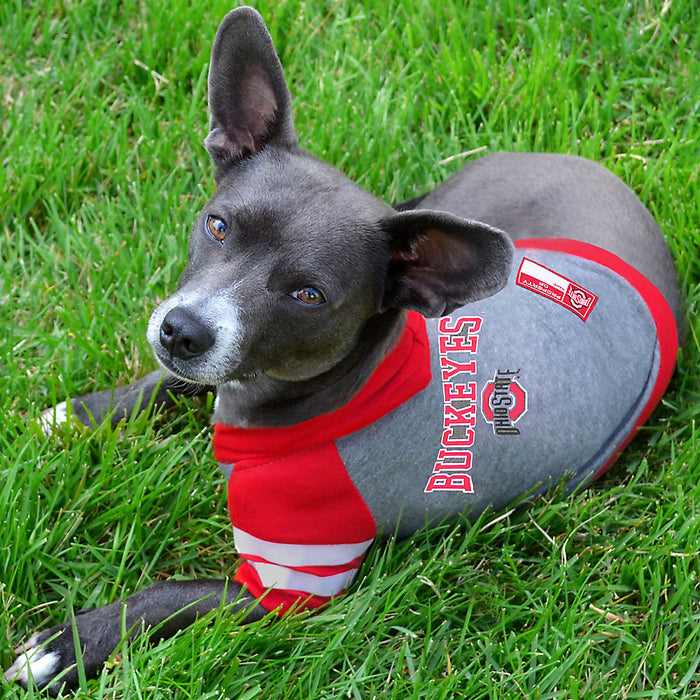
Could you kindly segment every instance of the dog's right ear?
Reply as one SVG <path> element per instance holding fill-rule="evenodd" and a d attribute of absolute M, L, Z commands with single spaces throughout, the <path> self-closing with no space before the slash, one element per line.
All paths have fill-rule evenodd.
<path fill-rule="evenodd" d="M 412 309 L 428 317 L 439 317 L 450 313 L 457 308 L 492 295 L 504 287 L 509 277 L 514 249 L 507 234 L 484 223 L 463 219 L 444 212 L 425 210 L 411 210 L 390 215 L 381 224 L 390 236 L 389 260 L 381 309 L 394 308 Z"/>
<path fill-rule="evenodd" d="M 294 146 L 297 142 L 291 111 L 291 98 L 280 61 L 277 56 L 269 33 L 260 14 L 250 7 L 240 7 L 229 12 L 220 25 L 213 44 L 208 82 L 211 121 L 210 132 L 205 141 L 205 145 L 219 173 L 244 159 L 257 154 L 268 144 L 274 143 L 283 146 Z"/>

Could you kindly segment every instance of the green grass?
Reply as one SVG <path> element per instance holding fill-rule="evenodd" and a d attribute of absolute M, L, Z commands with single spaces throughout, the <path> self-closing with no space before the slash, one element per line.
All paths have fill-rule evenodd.
<path fill-rule="evenodd" d="M 646 428 L 604 479 L 577 497 L 543 501 L 525 513 L 451 524 L 372 551 L 354 592 L 319 614 L 239 628 L 221 615 L 151 650 L 136 642 L 121 664 L 77 694 L 94 698 L 539 698 L 680 698 L 693 697 L 700 687 L 700 440 L 699 253 L 700 29 L 693 0 L 658 2 L 395 0 L 373 1 L 259 0 L 292 86 L 301 142 L 389 202 L 416 196 L 468 161 L 468 151 L 529 150 L 576 153 L 602 162 L 631 185 L 658 219 L 677 263 L 690 323 L 671 390 Z M 221 479 L 210 455 L 205 406 L 130 423 L 122 436 L 105 428 L 44 438 L 30 428 L 40 409 L 62 398 L 131 381 L 156 366 L 144 337 L 148 313 L 175 285 L 194 215 L 212 189 L 212 170 L 200 142 L 206 134 L 206 68 L 213 33 L 229 4 L 218 0 L 199 5 L 185 0 L 6 0 L 0 7 L 0 413 L 0 602 L 0 663 L 9 665 L 15 643 L 36 628 L 65 619 L 72 609 L 105 604 L 164 576 L 230 575 L 236 566 Z M 15 686 L 0 686 L 2 698 L 24 697 Z"/>

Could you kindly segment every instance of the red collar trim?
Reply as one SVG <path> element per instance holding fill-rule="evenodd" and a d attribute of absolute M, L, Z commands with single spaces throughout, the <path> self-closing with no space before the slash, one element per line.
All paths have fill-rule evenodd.
<path fill-rule="evenodd" d="M 214 454 L 218 463 L 231 464 L 250 459 L 259 460 L 274 455 L 294 453 L 324 443 L 329 442 L 367 426 L 396 408 L 426 387 L 431 381 L 429 341 L 427 335 L 425 319 L 418 313 L 409 311 L 405 327 L 397 343 L 359 392 L 344 406 L 329 414 L 325 414 L 293 426 L 277 428 L 239 428 L 218 423 L 214 426 Z"/>

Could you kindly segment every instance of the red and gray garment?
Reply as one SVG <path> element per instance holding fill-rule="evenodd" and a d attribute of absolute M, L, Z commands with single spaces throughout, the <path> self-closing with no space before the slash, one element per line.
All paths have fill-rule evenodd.
<path fill-rule="evenodd" d="M 570 490 L 590 482 L 607 469 L 657 405 L 673 373 L 677 349 L 675 317 L 661 294 L 647 279 L 616 256 L 587 244 L 565 239 L 519 240 L 509 284 L 497 295 L 457 310 L 447 317 L 427 320 L 410 311 L 401 339 L 358 394 L 343 408 L 289 428 L 245 429 L 216 424 L 214 440 L 215 458 L 229 478 L 228 497 L 236 547 L 243 560 L 235 576 L 271 611 L 318 607 L 345 590 L 353 581 L 366 552 L 378 533 L 408 536 L 425 525 L 462 512 L 475 517 L 488 508 L 498 510 L 520 499 L 537 496 L 565 479 Z"/>

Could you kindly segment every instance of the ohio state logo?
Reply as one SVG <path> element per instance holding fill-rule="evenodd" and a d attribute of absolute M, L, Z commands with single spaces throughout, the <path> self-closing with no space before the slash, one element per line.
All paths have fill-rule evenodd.
<path fill-rule="evenodd" d="M 513 371 L 509 370 L 496 370 L 493 380 L 487 383 L 482 390 L 481 399 L 481 411 L 484 418 L 493 428 L 494 434 L 501 435 L 520 435 L 520 430 L 514 425 L 526 414 L 528 405 L 527 392 L 517 380 L 520 370 Z"/>
<path fill-rule="evenodd" d="M 581 319 L 585 322 L 599 299 L 596 295 L 560 274 L 526 257 L 522 261 L 516 277 L 516 285 L 551 300 L 576 314 Z"/>
<path fill-rule="evenodd" d="M 572 284 L 567 291 L 567 295 L 570 303 L 576 310 L 586 309 L 594 301 L 595 297 L 582 288 L 575 286 Z"/>

